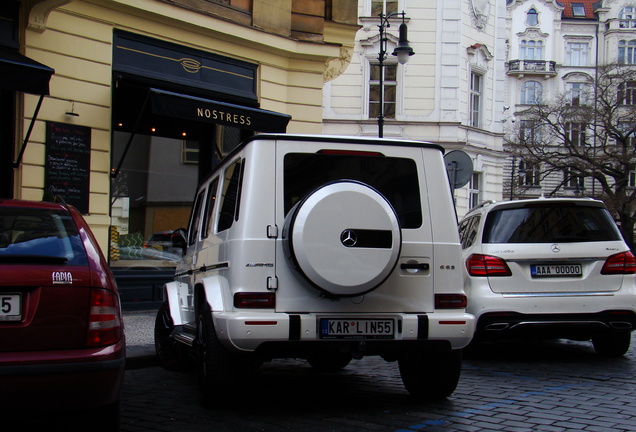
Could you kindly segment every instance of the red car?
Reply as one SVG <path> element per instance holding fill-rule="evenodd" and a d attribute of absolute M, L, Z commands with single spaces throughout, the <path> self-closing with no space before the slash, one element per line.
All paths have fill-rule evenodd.
<path fill-rule="evenodd" d="M 125 368 L 125 344 L 120 302 L 117 287 L 107 262 L 85 220 L 75 208 L 62 203 L 36 202 L 0 199 L 0 411 L 12 409 L 42 410 L 71 410 L 90 414 L 87 418 L 95 420 L 96 427 L 89 430 L 119 430 L 120 396 Z"/>

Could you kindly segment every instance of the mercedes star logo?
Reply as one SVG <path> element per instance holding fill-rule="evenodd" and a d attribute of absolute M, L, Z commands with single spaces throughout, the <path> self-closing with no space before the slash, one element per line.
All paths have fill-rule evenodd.
<path fill-rule="evenodd" d="M 350 229 L 345 229 L 341 234 L 340 239 L 343 245 L 347 247 L 352 247 L 356 245 L 357 241 L 357 237 L 356 232 Z"/>
<path fill-rule="evenodd" d="M 552 244 L 551 247 L 552 252 L 557 253 L 561 252 L 560 251 L 560 248 L 558 244 Z"/>

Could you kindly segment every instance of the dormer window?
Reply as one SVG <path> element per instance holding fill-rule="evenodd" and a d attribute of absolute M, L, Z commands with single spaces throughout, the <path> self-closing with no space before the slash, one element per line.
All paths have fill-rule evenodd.
<path fill-rule="evenodd" d="M 538 24 L 538 14 L 536 10 L 537 9 L 532 8 L 527 12 L 526 23 L 529 26 L 537 26 Z"/>
<path fill-rule="evenodd" d="M 582 3 L 572 3 L 572 13 L 574 17 L 584 17 L 586 16 L 584 4 Z"/>

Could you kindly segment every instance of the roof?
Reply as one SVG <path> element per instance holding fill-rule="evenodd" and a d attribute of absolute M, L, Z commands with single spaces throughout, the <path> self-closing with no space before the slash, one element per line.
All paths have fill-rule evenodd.
<path fill-rule="evenodd" d="M 564 6 L 564 8 L 561 18 L 568 19 L 596 20 L 595 11 L 600 6 L 601 2 L 598 0 L 560 0 L 559 2 Z"/>

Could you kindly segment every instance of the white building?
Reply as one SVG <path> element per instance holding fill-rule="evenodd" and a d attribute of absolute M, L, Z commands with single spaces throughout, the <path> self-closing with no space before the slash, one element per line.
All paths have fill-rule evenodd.
<path fill-rule="evenodd" d="M 513 132 L 514 127 L 520 128 L 518 132 L 520 137 L 533 137 L 542 131 L 533 130 L 533 123 L 524 119 L 524 112 L 533 106 L 561 100 L 568 106 L 593 105 L 593 91 L 597 78 L 597 67 L 613 64 L 636 64 L 636 2 L 627 0 L 507 0 L 507 18 L 506 31 L 508 35 L 506 86 L 506 105 L 511 106 L 511 114 L 517 119 L 515 127 L 509 122 L 504 132 Z M 504 198 L 532 197 L 545 195 L 560 196 L 595 196 L 599 189 L 590 178 L 568 176 L 568 169 L 545 176 L 545 167 L 516 158 L 507 160 L 504 178 Z M 571 123 L 572 127 L 564 132 L 572 142 L 582 146 L 596 146 L 595 139 L 599 132 L 591 125 Z M 633 106 L 633 101 L 617 102 Z"/>
<path fill-rule="evenodd" d="M 404 11 L 410 45 L 415 53 L 404 66 L 391 54 L 398 41 L 398 30 L 403 18 L 398 15 L 388 21 L 386 50 L 389 54 L 384 62 L 384 138 L 402 138 L 440 143 L 449 151 L 462 150 L 472 158 L 474 172 L 467 185 L 455 191 L 458 213 L 460 217 L 472 207 L 485 200 L 501 200 L 506 154 L 503 150 L 503 132 L 508 111 L 504 110 L 507 94 L 506 57 L 506 0 L 359 0 L 359 29 L 353 56 L 342 63 L 344 74 L 324 84 L 323 133 L 368 136 L 378 136 L 379 91 L 380 13 L 387 15 Z"/>

